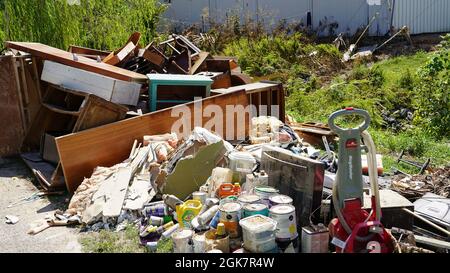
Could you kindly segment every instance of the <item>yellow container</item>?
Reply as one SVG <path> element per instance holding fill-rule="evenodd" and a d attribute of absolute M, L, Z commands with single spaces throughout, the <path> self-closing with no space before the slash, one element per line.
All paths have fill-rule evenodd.
<path fill-rule="evenodd" d="M 201 202 L 198 200 L 189 200 L 181 204 L 176 206 L 176 211 L 178 223 L 179 223 L 180 227 L 192 228 L 191 222 L 194 217 L 198 215 L 201 210 L 202 206 Z"/>

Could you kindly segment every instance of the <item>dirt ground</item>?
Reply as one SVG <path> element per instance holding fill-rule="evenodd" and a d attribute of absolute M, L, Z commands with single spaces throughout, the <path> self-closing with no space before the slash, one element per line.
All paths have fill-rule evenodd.
<path fill-rule="evenodd" d="M 9 252 L 49 252 L 53 253 L 66 252 L 81 252 L 81 246 L 78 241 L 80 235 L 78 229 L 65 227 L 51 227 L 36 235 L 28 235 L 27 232 L 30 228 L 30 224 L 43 219 L 47 213 L 52 213 L 57 209 L 64 209 L 66 196 L 39 197 L 39 199 L 30 202 L 14 205 L 8 208 L 9 205 L 19 202 L 21 199 L 29 197 L 34 193 L 39 192 L 39 187 L 33 179 L 32 175 L 24 163 L 18 158 L 0 158 L 0 253 Z M 15 224 L 7 224 L 5 215 L 15 215 L 21 219 Z"/>

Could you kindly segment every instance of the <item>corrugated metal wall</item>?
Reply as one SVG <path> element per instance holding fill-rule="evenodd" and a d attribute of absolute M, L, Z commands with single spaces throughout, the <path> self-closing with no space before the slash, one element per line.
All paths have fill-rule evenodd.
<path fill-rule="evenodd" d="M 393 20 L 393 26 L 396 28 L 400 28 L 403 26 L 408 26 L 411 34 L 429 33 L 436 32 L 450 32 L 450 0 L 395 0 L 395 4 Z"/>
<path fill-rule="evenodd" d="M 379 11 L 379 15 L 369 30 L 369 34 L 373 36 L 383 36 L 390 30 L 391 22 L 394 27 L 398 29 L 405 25 L 409 27 L 412 34 L 435 32 L 450 32 L 450 0 L 378 0 L 382 5 L 368 5 L 367 0 L 170 0 L 171 3 L 165 15 L 167 21 L 186 26 L 202 23 L 202 15 L 209 14 L 211 18 L 217 22 L 225 22 L 227 16 L 231 14 L 237 14 L 242 18 L 249 16 L 255 20 L 262 21 L 267 28 L 276 25 L 281 19 L 285 19 L 289 22 L 302 22 L 306 25 L 308 11 L 312 12 L 313 29 L 321 36 L 334 35 L 341 33 L 352 35 L 360 28 L 364 28 L 375 14 Z M 168 2 L 168 0 L 161 0 L 161 2 Z M 379 2 L 373 0 L 370 2 Z"/>

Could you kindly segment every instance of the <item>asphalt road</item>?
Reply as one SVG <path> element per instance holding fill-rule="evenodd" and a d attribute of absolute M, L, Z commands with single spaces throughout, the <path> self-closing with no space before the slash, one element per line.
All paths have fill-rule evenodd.
<path fill-rule="evenodd" d="M 39 199 L 27 203 L 17 204 L 9 208 L 8 206 L 30 196 L 39 191 L 39 187 L 33 182 L 32 175 L 26 166 L 20 159 L 16 158 L 11 159 L 0 158 L 0 252 L 26 252 L 30 253 L 47 252 L 54 253 L 81 252 L 81 246 L 78 241 L 79 233 L 78 229 L 66 227 L 51 227 L 36 235 L 28 235 L 27 232 L 34 222 L 44 219 L 47 213 L 52 213 L 57 209 L 64 210 L 67 196 L 40 197 Z M 14 215 L 20 218 L 16 224 L 7 224 L 5 215 Z"/>

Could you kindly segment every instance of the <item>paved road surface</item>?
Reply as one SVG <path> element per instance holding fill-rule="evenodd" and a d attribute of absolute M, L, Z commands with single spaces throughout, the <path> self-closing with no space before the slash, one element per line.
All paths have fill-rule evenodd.
<path fill-rule="evenodd" d="M 27 232 L 33 222 L 43 219 L 47 213 L 51 213 L 58 209 L 65 209 L 65 196 L 52 197 L 48 198 L 44 197 L 28 203 L 14 206 L 8 209 L 7 206 L 31 195 L 39 190 L 37 185 L 31 182 L 32 176 L 25 164 L 19 158 L 10 159 L 0 158 L 0 252 L 81 252 L 81 247 L 78 241 L 79 233 L 77 229 L 64 227 L 51 227 L 36 235 L 28 235 Z M 6 223 L 5 215 L 14 215 L 20 218 L 19 222 L 13 225 Z"/>

